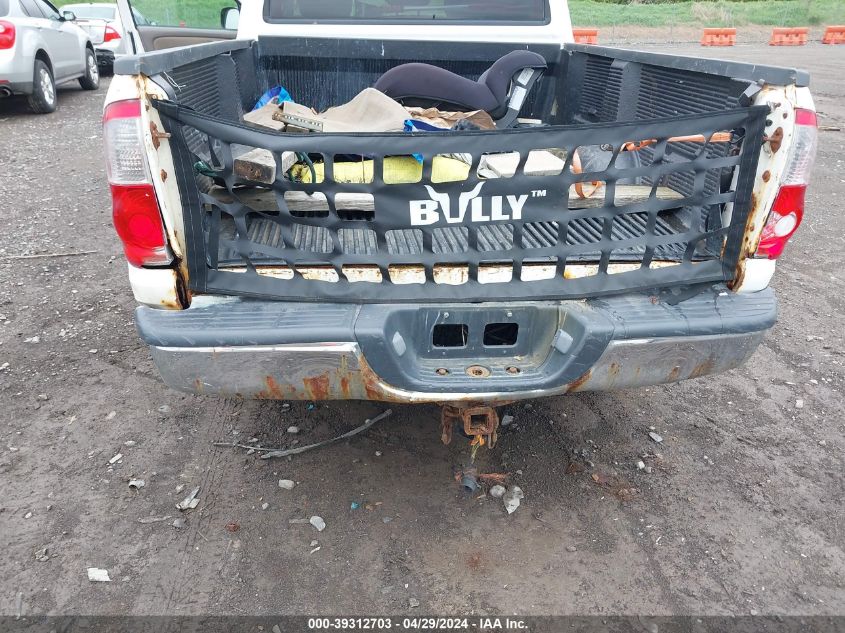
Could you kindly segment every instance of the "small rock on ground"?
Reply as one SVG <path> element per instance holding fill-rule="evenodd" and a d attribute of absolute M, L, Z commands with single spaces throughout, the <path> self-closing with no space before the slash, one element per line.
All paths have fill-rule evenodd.
<path fill-rule="evenodd" d="M 109 576 L 108 571 L 104 569 L 94 568 L 88 568 L 87 573 L 89 581 L 96 582 L 110 582 L 111 580 Z"/>
<path fill-rule="evenodd" d="M 519 486 L 513 486 L 503 495 L 502 499 L 506 510 L 508 514 L 513 514 L 520 505 L 520 501 L 524 496 L 523 492 Z"/>

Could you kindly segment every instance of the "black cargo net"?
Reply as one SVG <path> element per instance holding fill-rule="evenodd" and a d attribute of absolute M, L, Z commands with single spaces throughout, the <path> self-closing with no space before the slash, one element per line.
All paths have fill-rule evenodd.
<path fill-rule="evenodd" d="M 190 285 L 196 291 L 290 299 L 372 302 L 445 300 L 456 301 L 575 298 L 630 291 L 697 285 L 732 279 L 738 262 L 767 109 L 760 107 L 635 122 L 542 127 L 488 132 L 442 132 L 407 134 L 284 134 L 232 123 L 166 102 L 154 102 L 170 132 L 184 212 Z"/>

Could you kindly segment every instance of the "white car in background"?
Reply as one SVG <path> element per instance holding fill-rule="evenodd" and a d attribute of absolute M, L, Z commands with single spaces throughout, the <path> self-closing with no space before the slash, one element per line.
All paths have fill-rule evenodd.
<path fill-rule="evenodd" d="M 0 0 L 0 97 L 23 95 L 28 97 L 30 108 L 37 113 L 48 113 L 56 110 L 56 85 L 77 79 L 84 90 L 96 90 L 99 86 L 99 73 L 94 48 L 87 32 L 73 23 L 74 14 L 66 10 L 62 15 L 48 0 Z"/>
<path fill-rule="evenodd" d="M 75 16 L 75 23 L 88 32 L 96 50 L 98 66 L 105 72 L 111 73 L 115 58 L 130 52 L 130 45 L 116 5 L 109 3 L 77 3 L 62 6 L 62 12 L 72 12 Z M 147 20 L 133 7 L 132 12 L 136 24 L 145 25 L 154 24 Z"/>

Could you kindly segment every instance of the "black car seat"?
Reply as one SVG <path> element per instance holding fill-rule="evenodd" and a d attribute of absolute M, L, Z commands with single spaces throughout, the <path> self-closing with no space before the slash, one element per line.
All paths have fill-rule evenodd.
<path fill-rule="evenodd" d="M 483 110 L 489 113 L 499 128 L 509 127 L 516 119 L 528 93 L 547 66 L 545 59 L 537 53 L 525 50 L 517 50 L 509 53 L 498 60 L 475 81 L 461 76 L 439 67 L 423 63 L 409 63 L 394 67 L 383 74 L 375 84 L 375 88 L 406 106 L 435 107 L 439 109 L 464 111 Z"/>

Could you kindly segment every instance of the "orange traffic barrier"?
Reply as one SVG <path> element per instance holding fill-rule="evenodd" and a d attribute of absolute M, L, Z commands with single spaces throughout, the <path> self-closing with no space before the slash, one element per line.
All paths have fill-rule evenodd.
<path fill-rule="evenodd" d="M 823 44 L 845 44 L 845 26 L 827 26 L 822 41 Z"/>
<path fill-rule="evenodd" d="M 736 39 L 736 28 L 705 28 L 703 34 L 701 41 L 701 46 L 734 46 Z"/>
<path fill-rule="evenodd" d="M 769 46 L 800 46 L 807 44 L 808 33 L 809 29 L 805 27 L 785 28 L 777 27 L 773 29 L 771 38 L 769 42 Z"/>
<path fill-rule="evenodd" d="M 596 45 L 598 42 L 598 29 L 573 29 L 574 39 L 575 43 Z"/>

